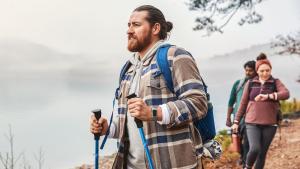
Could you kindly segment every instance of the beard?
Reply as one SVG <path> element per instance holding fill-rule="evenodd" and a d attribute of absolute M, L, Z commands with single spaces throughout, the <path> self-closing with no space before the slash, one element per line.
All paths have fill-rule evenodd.
<path fill-rule="evenodd" d="M 142 38 L 138 39 L 136 36 L 132 35 L 128 35 L 128 42 L 127 49 L 131 52 L 139 52 L 143 50 L 147 47 L 148 47 L 151 42 L 151 32 L 149 31 L 147 35 Z"/>

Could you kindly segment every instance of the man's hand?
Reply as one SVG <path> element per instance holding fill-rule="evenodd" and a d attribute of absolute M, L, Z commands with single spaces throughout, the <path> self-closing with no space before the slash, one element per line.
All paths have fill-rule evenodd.
<path fill-rule="evenodd" d="M 264 101 L 268 99 L 268 94 L 260 94 L 255 97 L 255 101 Z"/>
<path fill-rule="evenodd" d="M 107 119 L 102 117 L 97 121 L 97 120 L 94 115 L 95 114 L 93 114 L 90 119 L 90 132 L 94 134 L 100 133 L 100 135 L 105 135 L 106 131 L 107 133 L 108 127 Z"/>
<path fill-rule="evenodd" d="M 233 126 L 232 125 L 231 120 L 230 118 L 227 118 L 226 122 L 226 126 L 229 127 Z"/>
<path fill-rule="evenodd" d="M 128 110 L 131 116 L 134 117 L 135 117 L 143 121 L 151 121 L 152 119 L 151 107 L 146 104 L 141 98 L 131 98 L 133 99 L 129 99 L 127 103 L 128 105 Z"/>

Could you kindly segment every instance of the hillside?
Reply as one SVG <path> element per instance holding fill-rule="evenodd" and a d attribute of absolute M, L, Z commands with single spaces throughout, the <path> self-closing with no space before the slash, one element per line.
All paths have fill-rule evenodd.
<path fill-rule="evenodd" d="M 282 131 L 278 130 L 268 152 L 265 169 L 283 169 L 281 168 L 290 169 L 299 169 L 300 163 L 300 132 L 298 132 L 300 129 L 300 119 L 292 120 L 281 128 Z M 237 169 L 242 168 L 237 165 L 237 156 L 222 156 L 221 159 L 213 163 L 206 163 L 206 169 Z M 100 169 L 106 169 L 111 168 L 114 156 L 108 156 L 100 158 Z M 87 165 L 86 164 L 75 168 L 76 169 L 93 169 L 93 164 Z"/>

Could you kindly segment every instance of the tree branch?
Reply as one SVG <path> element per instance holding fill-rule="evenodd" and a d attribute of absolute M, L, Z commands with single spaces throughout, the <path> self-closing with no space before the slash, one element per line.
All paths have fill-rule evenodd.
<path fill-rule="evenodd" d="M 238 11 L 239 7 L 234 10 L 236 11 L 233 11 L 233 13 L 231 15 L 223 25 L 221 25 L 219 29 L 221 30 L 221 29 L 227 25 L 232 18 L 236 13 Z"/>
<path fill-rule="evenodd" d="M 218 32 L 223 33 L 222 29 L 230 22 L 234 15 L 236 15 L 238 10 L 240 9 L 245 11 L 249 11 L 247 16 L 243 17 L 238 24 L 241 26 L 245 23 L 251 24 L 258 23 L 262 21 L 262 16 L 253 10 L 255 6 L 264 0 L 190 0 L 189 7 L 190 10 L 199 11 L 200 16 L 195 19 L 196 25 L 193 30 L 197 31 L 201 31 L 206 30 L 208 36 L 209 35 L 214 32 Z M 227 18 L 225 22 L 222 23 L 223 18 Z M 222 24 L 218 24 L 221 22 Z"/>

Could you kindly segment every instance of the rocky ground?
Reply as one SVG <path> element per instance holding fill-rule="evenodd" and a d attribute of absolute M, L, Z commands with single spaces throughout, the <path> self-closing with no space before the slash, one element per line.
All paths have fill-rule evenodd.
<path fill-rule="evenodd" d="M 272 143 L 268 152 L 265 169 L 300 169 L 300 119 L 295 119 L 297 120 L 292 120 L 286 123 L 281 127 L 281 132 L 279 128 Z M 220 160 L 213 162 L 215 163 L 207 162 L 206 165 L 206 169 L 239 169 L 242 167 L 237 164 L 238 155 L 233 153 L 225 152 L 224 153 Z M 100 159 L 100 169 L 110 169 L 113 161 L 113 156 L 108 156 Z M 82 165 L 81 167 L 77 167 L 76 169 L 93 169 L 93 165 Z"/>
<path fill-rule="evenodd" d="M 280 130 L 278 130 L 276 137 L 273 142 L 268 153 L 268 155 L 265 169 L 300 169 L 300 119 L 296 119 L 298 120 L 292 120 L 289 126 L 283 126 L 281 129 L 281 138 L 280 135 Z"/>
<path fill-rule="evenodd" d="M 291 120 L 283 123 L 282 128 L 278 129 L 274 139 L 269 149 L 265 166 L 265 169 L 300 169 L 300 119 L 294 119 L 296 120 Z M 241 167 L 237 163 L 238 156 L 231 153 L 225 152 L 221 159 L 215 162 L 207 164 L 207 169 L 216 169 L 214 168 L 223 169 L 240 169 Z"/>

